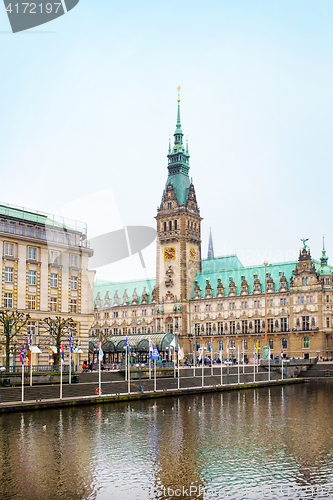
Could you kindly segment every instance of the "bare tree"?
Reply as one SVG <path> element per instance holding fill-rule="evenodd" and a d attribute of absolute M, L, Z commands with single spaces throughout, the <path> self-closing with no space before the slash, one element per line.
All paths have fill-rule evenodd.
<path fill-rule="evenodd" d="M 5 345 L 6 357 L 6 366 L 9 367 L 10 348 L 12 340 L 15 337 L 24 330 L 30 318 L 30 314 L 26 314 L 26 313 L 15 310 L 10 310 L 4 309 L 0 311 L 0 328 L 3 334 L 4 338 L 3 342 L 1 342 Z"/>
<path fill-rule="evenodd" d="M 58 365 L 60 364 L 61 349 L 61 344 L 65 339 L 69 339 L 70 334 L 76 333 L 76 324 L 72 318 L 64 318 L 60 316 L 54 317 L 47 317 L 43 319 L 39 324 L 48 331 L 55 341 L 57 352 L 55 360 L 55 364 Z"/>

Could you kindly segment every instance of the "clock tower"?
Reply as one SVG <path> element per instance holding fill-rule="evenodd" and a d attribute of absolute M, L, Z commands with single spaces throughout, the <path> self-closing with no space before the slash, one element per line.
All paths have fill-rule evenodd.
<path fill-rule="evenodd" d="M 157 210 L 157 238 L 156 283 L 157 301 L 164 304 L 164 317 L 169 312 L 177 312 L 181 317 L 174 332 L 183 335 L 187 334 L 188 312 L 188 301 L 191 297 L 196 274 L 201 270 L 201 219 L 193 184 L 189 177 L 189 158 L 188 143 L 184 148 L 180 116 L 180 100 L 178 96 L 178 106 L 176 130 L 174 134 L 174 146 L 169 143 L 168 160 L 168 176 L 160 205 Z M 163 324 L 165 331 L 172 331 L 165 326 Z"/>

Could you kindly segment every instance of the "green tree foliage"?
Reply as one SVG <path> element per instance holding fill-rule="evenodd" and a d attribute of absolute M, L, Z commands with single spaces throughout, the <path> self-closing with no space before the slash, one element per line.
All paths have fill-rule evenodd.
<path fill-rule="evenodd" d="M 2 344 L 5 345 L 6 359 L 6 365 L 8 368 L 9 364 L 10 349 L 13 338 L 19 334 L 26 330 L 26 326 L 30 318 L 30 315 L 25 313 L 14 310 L 2 309 L 4 310 L 0 310 L 0 330 L 2 331 L 3 337 Z"/>

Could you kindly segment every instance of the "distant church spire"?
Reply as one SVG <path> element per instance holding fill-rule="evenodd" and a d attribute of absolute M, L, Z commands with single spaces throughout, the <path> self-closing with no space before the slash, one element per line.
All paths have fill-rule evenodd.
<path fill-rule="evenodd" d="M 212 232 L 210 227 L 209 241 L 208 248 L 208 253 L 207 258 L 210 259 L 214 259 L 214 252 L 213 245 Z"/>
<path fill-rule="evenodd" d="M 320 259 L 321 265 L 323 268 L 326 264 L 327 266 L 328 261 L 328 257 L 326 255 L 325 245 L 324 236 L 323 237 L 323 244 L 322 255 Z"/>

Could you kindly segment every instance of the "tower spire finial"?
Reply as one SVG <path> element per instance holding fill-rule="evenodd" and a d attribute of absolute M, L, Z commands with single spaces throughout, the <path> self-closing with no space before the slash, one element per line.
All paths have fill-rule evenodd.
<path fill-rule="evenodd" d="M 209 241 L 208 248 L 208 252 L 207 259 L 214 259 L 214 254 L 213 243 L 211 227 L 210 226 Z"/>
<path fill-rule="evenodd" d="M 178 86 L 178 97 L 177 101 L 178 103 L 177 120 L 177 124 L 176 125 L 177 129 L 181 129 L 180 111 L 180 92 L 181 88 L 182 87 Z"/>
<path fill-rule="evenodd" d="M 322 255 L 320 259 L 321 264 L 322 268 L 323 266 L 327 265 L 328 261 L 328 257 L 326 256 L 325 243 L 324 238 L 324 234 L 323 236 L 323 244 Z"/>

